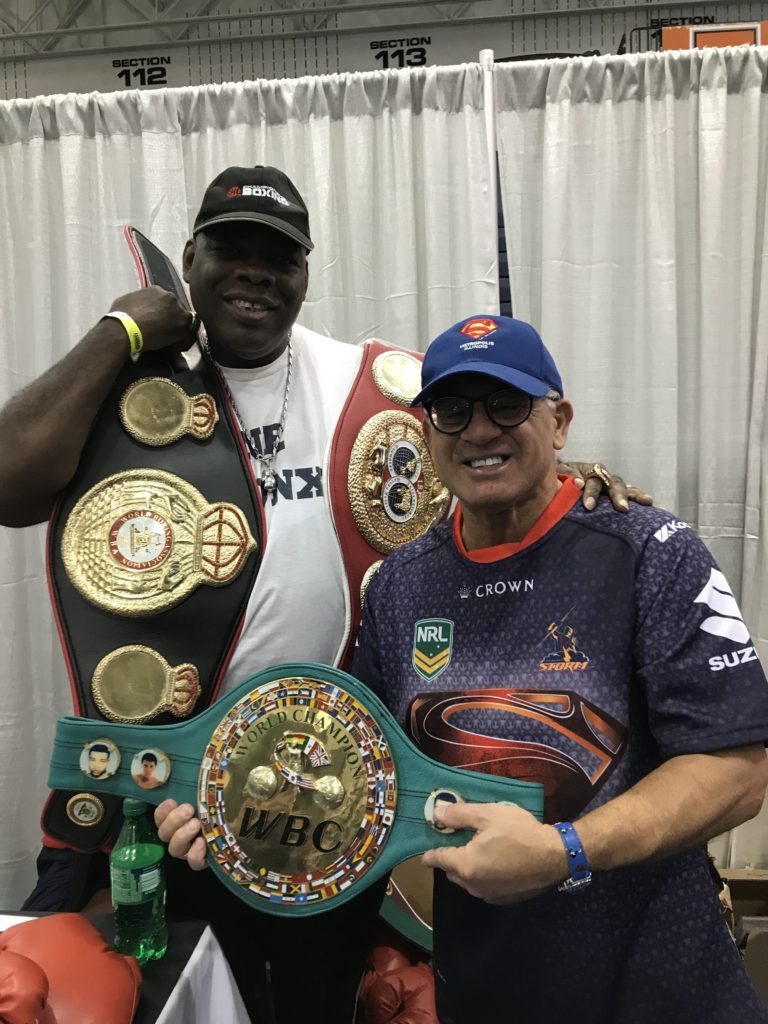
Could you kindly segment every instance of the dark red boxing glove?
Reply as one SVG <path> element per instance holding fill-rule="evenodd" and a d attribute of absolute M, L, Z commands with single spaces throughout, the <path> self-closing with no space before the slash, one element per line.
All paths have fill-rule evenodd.
<path fill-rule="evenodd" d="M 138 1002 L 141 983 L 141 972 L 136 960 L 110 951 L 103 937 L 85 918 L 77 914 L 58 914 L 35 919 L 16 925 L 0 934 L 0 1023 L 10 1024 L 130 1024 Z"/>
<path fill-rule="evenodd" d="M 368 969 L 361 984 L 360 999 L 366 1024 L 437 1024 L 434 990 L 434 980 L 430 966 L 424 962 L 412 963 L 410 959 L 394 948 L 382 946 L 377 946 L 370 952 Z"/>

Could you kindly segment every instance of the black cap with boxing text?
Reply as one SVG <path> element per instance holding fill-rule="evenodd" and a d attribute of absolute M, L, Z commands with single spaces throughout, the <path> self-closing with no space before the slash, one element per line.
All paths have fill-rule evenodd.
<path fill-rule="evenodd" d="M 307 208 L 299 192 L 285 173 L 271 166 L 229 167 L 216 177 L 207 188 L 193 228 L 193 234 L 218 224 L 241 221 L 262 224 L 286 235 L 311 251 L 313 247 L 309 232 L 309 220 Z"/>

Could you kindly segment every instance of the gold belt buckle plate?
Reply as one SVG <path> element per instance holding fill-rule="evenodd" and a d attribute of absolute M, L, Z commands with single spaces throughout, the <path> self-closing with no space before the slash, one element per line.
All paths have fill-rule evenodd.
<path fill-rule="evenodd" d="M 81 497 L 68 516 L 62 538 L 62 559 L 68 577 L 84 598 L 102 610 L 125 616 L 153 615 L 177 605 L 200 585 L 221 586 L 236 578 L 256 545 L 244 513 L 235 505 L 222 502 L 209 504 L 198 490 L 178 476 L 161 470 L 137 469 L 114 474 L 102 480 Z"/>

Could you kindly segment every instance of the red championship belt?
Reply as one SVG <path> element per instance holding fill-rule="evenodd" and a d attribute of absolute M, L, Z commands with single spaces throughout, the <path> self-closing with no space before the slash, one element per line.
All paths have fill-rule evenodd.
<path fill-rule="evenodd" d="M 332 516 L 342 553 L 348 590 L 346 632 L 339 664 L 347 665 L 367 583 L 383 557 L 424 533 L 429 527 L 443 518 L 450 507 L 450 496 L 436 476 L 422 431 L 420 411 L 411 410 L 410 403 L 420 389 L 422 355 L 369 339 L 366 343 L 360 369 L 340 416 L 330 449 L 329 473 Z"/>

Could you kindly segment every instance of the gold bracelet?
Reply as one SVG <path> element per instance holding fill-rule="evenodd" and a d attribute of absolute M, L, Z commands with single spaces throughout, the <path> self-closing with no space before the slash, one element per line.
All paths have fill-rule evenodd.
<path fill-rule="evenodd" d="M 131 359 L 136 362 L 143 348 L 143 335 L 138 325 L 130 315 L 121 311 L 110 311 L 101 318 L 103 319 L 108 317 L 116 319 L 121 322 L 128 336 L 130 348 Z"/>

